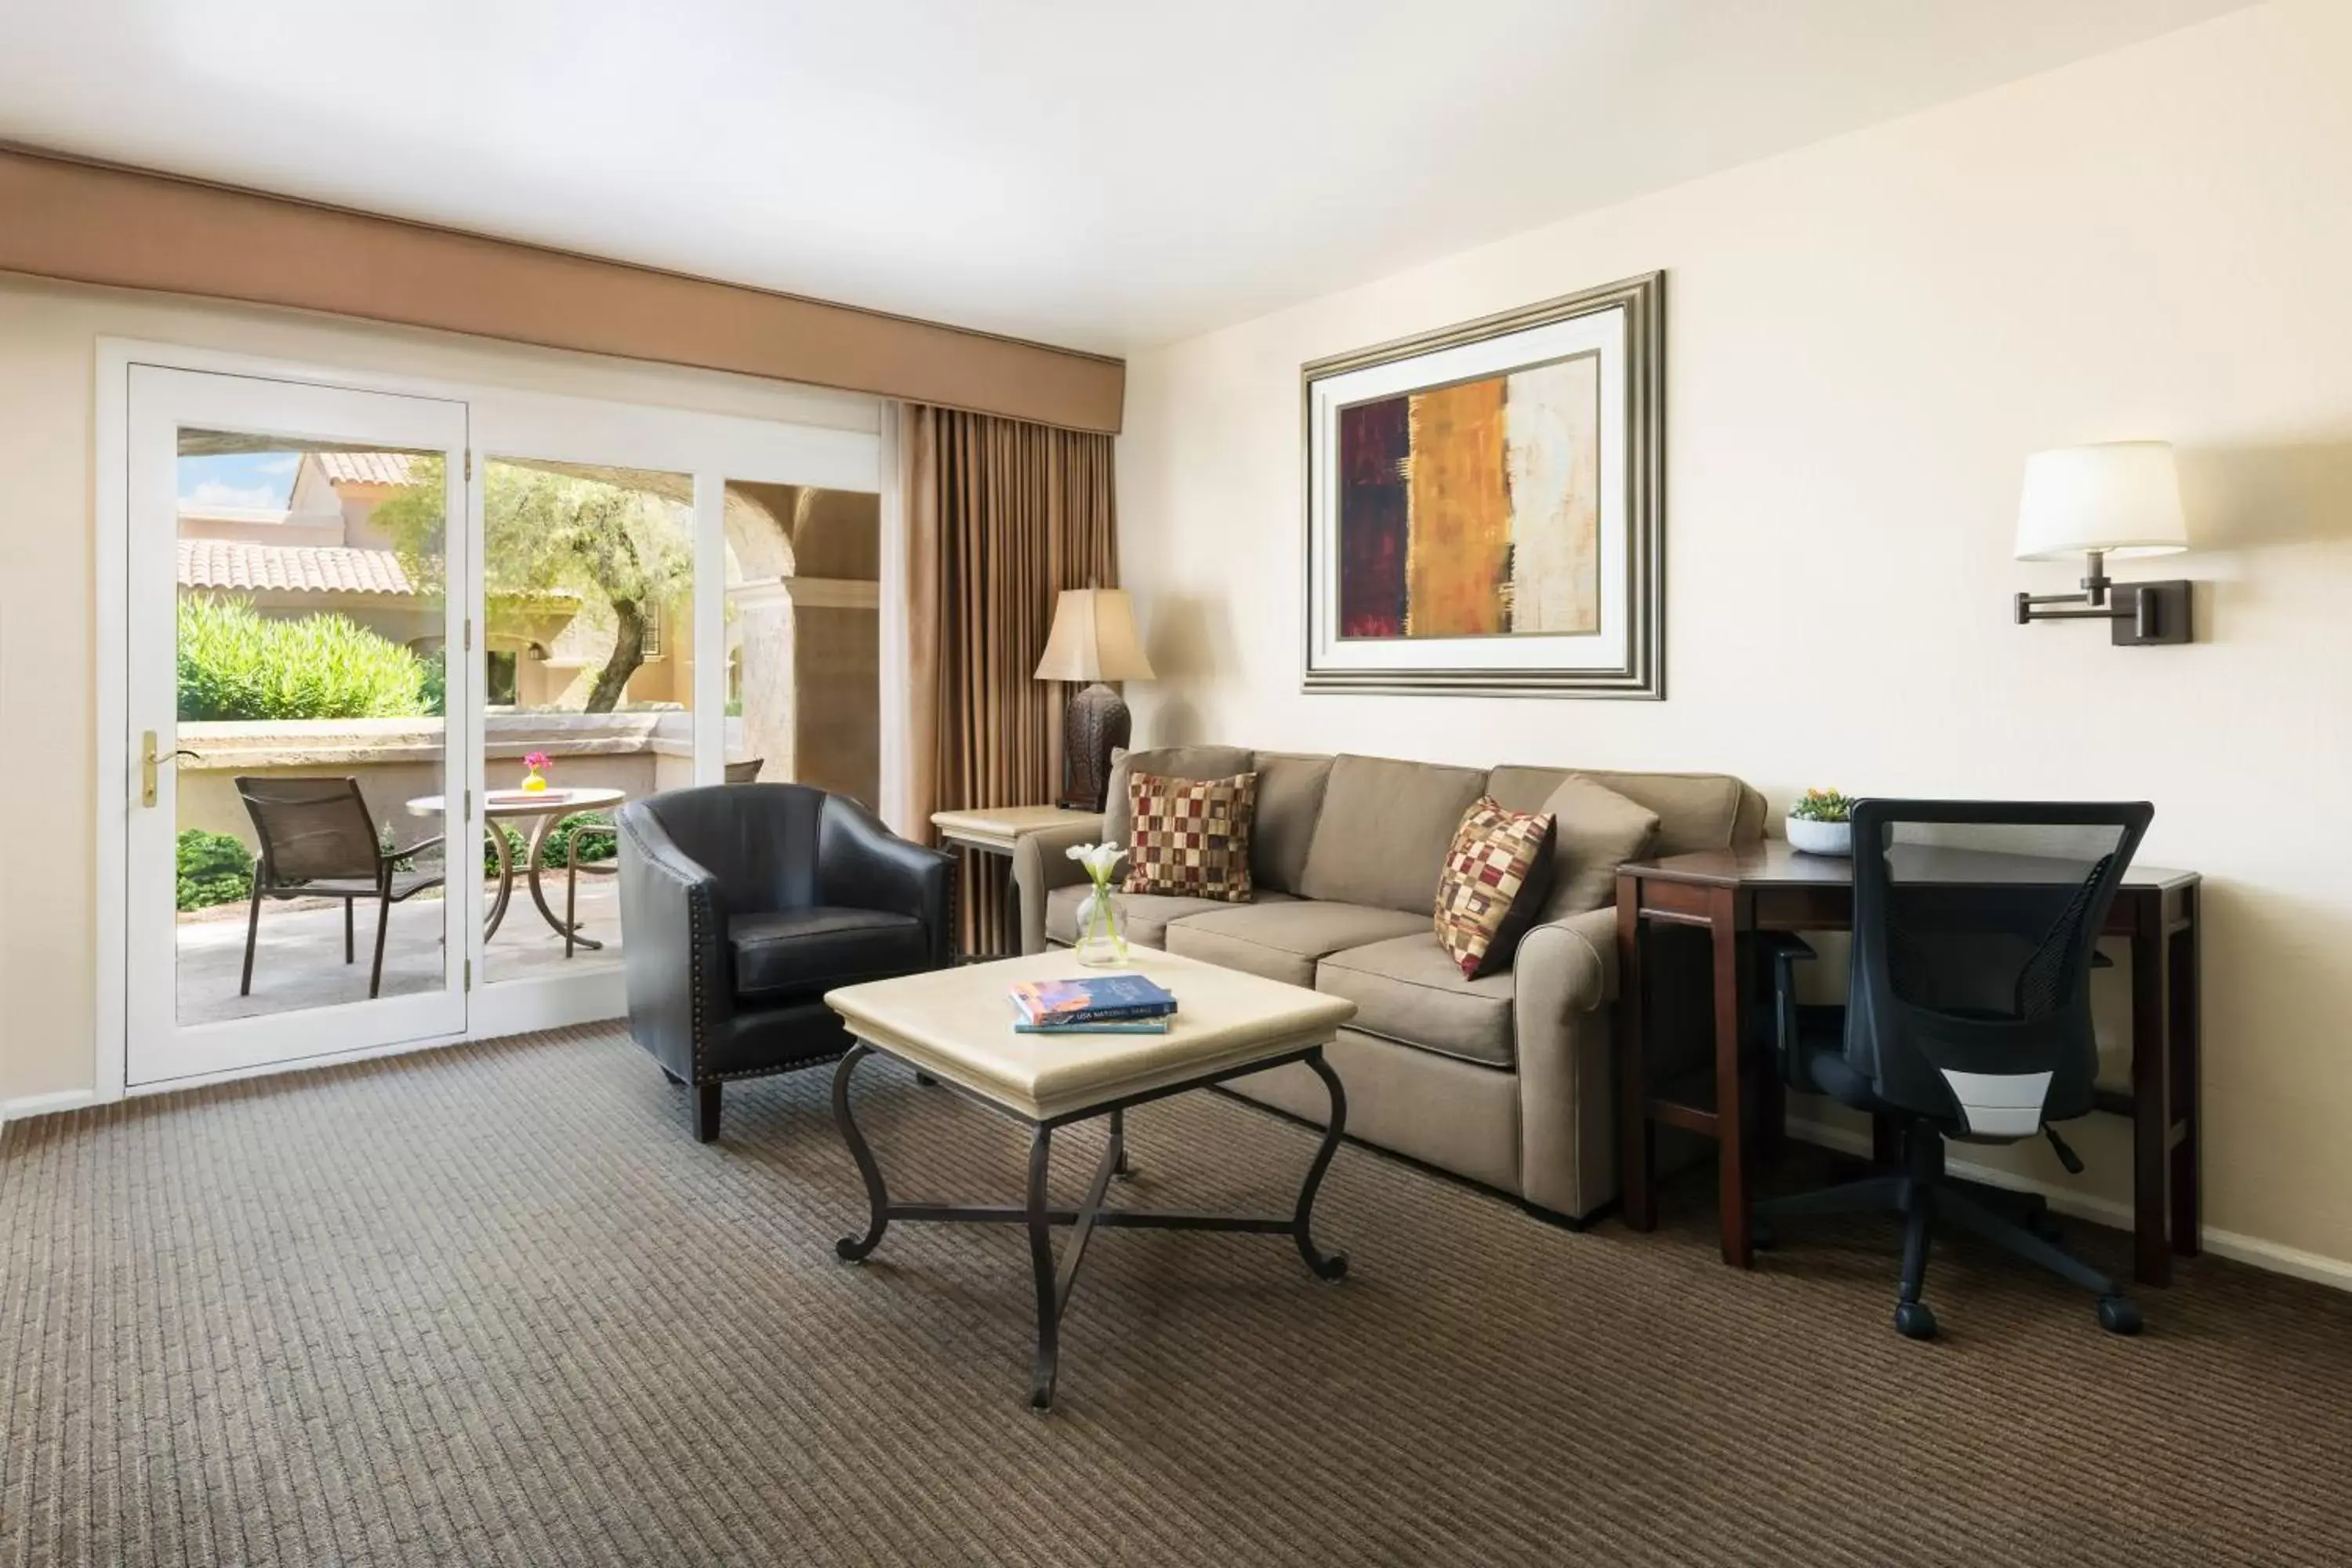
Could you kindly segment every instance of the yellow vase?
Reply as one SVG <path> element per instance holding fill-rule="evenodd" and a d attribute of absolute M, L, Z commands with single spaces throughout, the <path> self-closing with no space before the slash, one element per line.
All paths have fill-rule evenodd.
<path fill-rule="evenodd" d="M 547 780 L 538 772 L 534 770 L 528 773 L 520 786 L 525 793 L 535 793 L 543 792 L 548 788 Z"/>

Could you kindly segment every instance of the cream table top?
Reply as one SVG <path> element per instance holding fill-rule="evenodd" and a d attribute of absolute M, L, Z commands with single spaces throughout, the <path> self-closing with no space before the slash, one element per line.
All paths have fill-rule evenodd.
<path fill-rule="evenodd" d="M 1091 971 L 1064 952 L 1046 952 L 850 986 L 829 992 L 824 999 L 857 1037 L 1033 1122 L 1053 1121 L 1096 1106 L 1326 1043 L 1358 1010 L 1349 1000 L 1138 946 L 1129 965 Z M 1167 1035 L 1046 1035 L 1016 1033 L 1009 989 L 1014 981 L 1063 979 L 1141 973 L 1175 994 L 1180 1008 Z"/>
<path fill-rule="evenodd" d="M 930 821 L 943 837 L 951 842 L 1010 855 L 1015 841 L 1023 835 L 1066 826 L 1093 824 L 1092 831 L 1099 831 L 1102 815 L 1047 805 L 943 810 L 933 814 Z"/>

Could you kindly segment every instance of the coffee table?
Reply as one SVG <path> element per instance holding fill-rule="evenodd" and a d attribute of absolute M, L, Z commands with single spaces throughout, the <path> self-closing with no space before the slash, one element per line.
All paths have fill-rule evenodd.
<path fill-rule="evenodd" d="M 866 1184 L 870 1213 L 865 1235 L 840 1239 L 836 1254 L 854 1264 L 871 1255 L 893 1220 L 1023 1224 L 1027 1227 L 1038 1314 L 1030 1405 L 1051 1409 L 1058 1364 L 1057 1331 L 1090 1237 L 1099 1227 L 1216 1230 L 1288 1236 L 1315 1276 L 1334 1282 L 1347 1274 L 1347 1257 L 1319 1249 L 1311 1233 L 1313 1201 L 1344 1134 L 1347 1100 L 1322 1049 L 1357 1009 L 1349 1000 L 1139 947 L 1120 973 L 1142 973 L 1177 995 L 1180 1011 L 1166 1035 L 1042 1035 L 1015 1033 L 1008 994 L 1012 983 L 1087 975 L 1067 952 L 1049 952 L 845 987 L 825 995 L 856 1042 L 837 1067 L 832 1094 L 836 1122 Z M 1105 1202 L 1113 1177 L 1128 1174 L 1123 1112 L 1135 1106 L 1289 1062 L 1303 1062 L 1322 1079 L 1331 1098 L 1328 1126 L 1288 1216 L 1231 1215 L 1117 1208 Z M 894 1201 L 851 1111 L 850 1084 L 859 1064 L 876 1051 L 892 1057 L 1032 1130 L 1024 1205 L 992 1206 Z M 1057 1129 L 1097 1117 L 1108 1118 L 1108 1143 L 1084 1199 L 1076 1208 L 1053 1208 L 1046 1198 L 1052 1135 Z M 1057 1265 L 1051 1236 L 1055 1226 L 1072 1229 Z"/>

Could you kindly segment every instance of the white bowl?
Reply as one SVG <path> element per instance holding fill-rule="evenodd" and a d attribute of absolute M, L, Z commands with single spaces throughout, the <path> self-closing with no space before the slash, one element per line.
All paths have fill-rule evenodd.
<path fill-rule="evenodd" d="M 1802 853 L 1832 857 L 1851 857 L 1851 824 L 1847 822 L 1826 822 L 1790 816 L 1785 822 L 1786 836 L 1792 848 Z"/>

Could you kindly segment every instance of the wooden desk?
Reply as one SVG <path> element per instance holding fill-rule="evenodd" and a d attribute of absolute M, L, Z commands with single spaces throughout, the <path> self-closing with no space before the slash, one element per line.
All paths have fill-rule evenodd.
<path fill-rule="evenodd" d="M 1749 1001 L 1770 983 L 1759 971 L 1753 933 L 1850 930 L 1853 898 L 1851 861 L 1796 853 L 1780 839 L 1736 849 L 1701 852 L 1625 865 L 1618 872 L 1620 1145 L 1622 1206 L 1629 1226 L 1645 1231 L 1655 1225 L 1654 1129 L 1661 1123 L 1718 1140 L 1721 1251 L 1727 1264 L 1751 1266 L 1751 1141 L 1776 1145 L 1782 1129 L 1782 1084 L 1763 1050 L 1748 1048 Z M 2128 940 L 2132 994 L 2131 1088 L 2099 1090 L 2097 1108 L 2132 1119 L 2136 1273 L 2143 1284 L 2168 1284 L 2173 1256 L 2199 1252 L 2199 984 L 2198 875 L 2135 866 L 2118 892 L 2102 934 Z M 1709 933 L 1713 1063 L 1703 1082 L 1653 1083 L 1648 1070 L 1646 933 L 1654 923 L 1699 928 Z M 1946 850 L 1963 879 L 1995 880 L 2000 858 Z M 1984 864 L 1972 879 L 1956 863 L 1972 858 Z"/>

